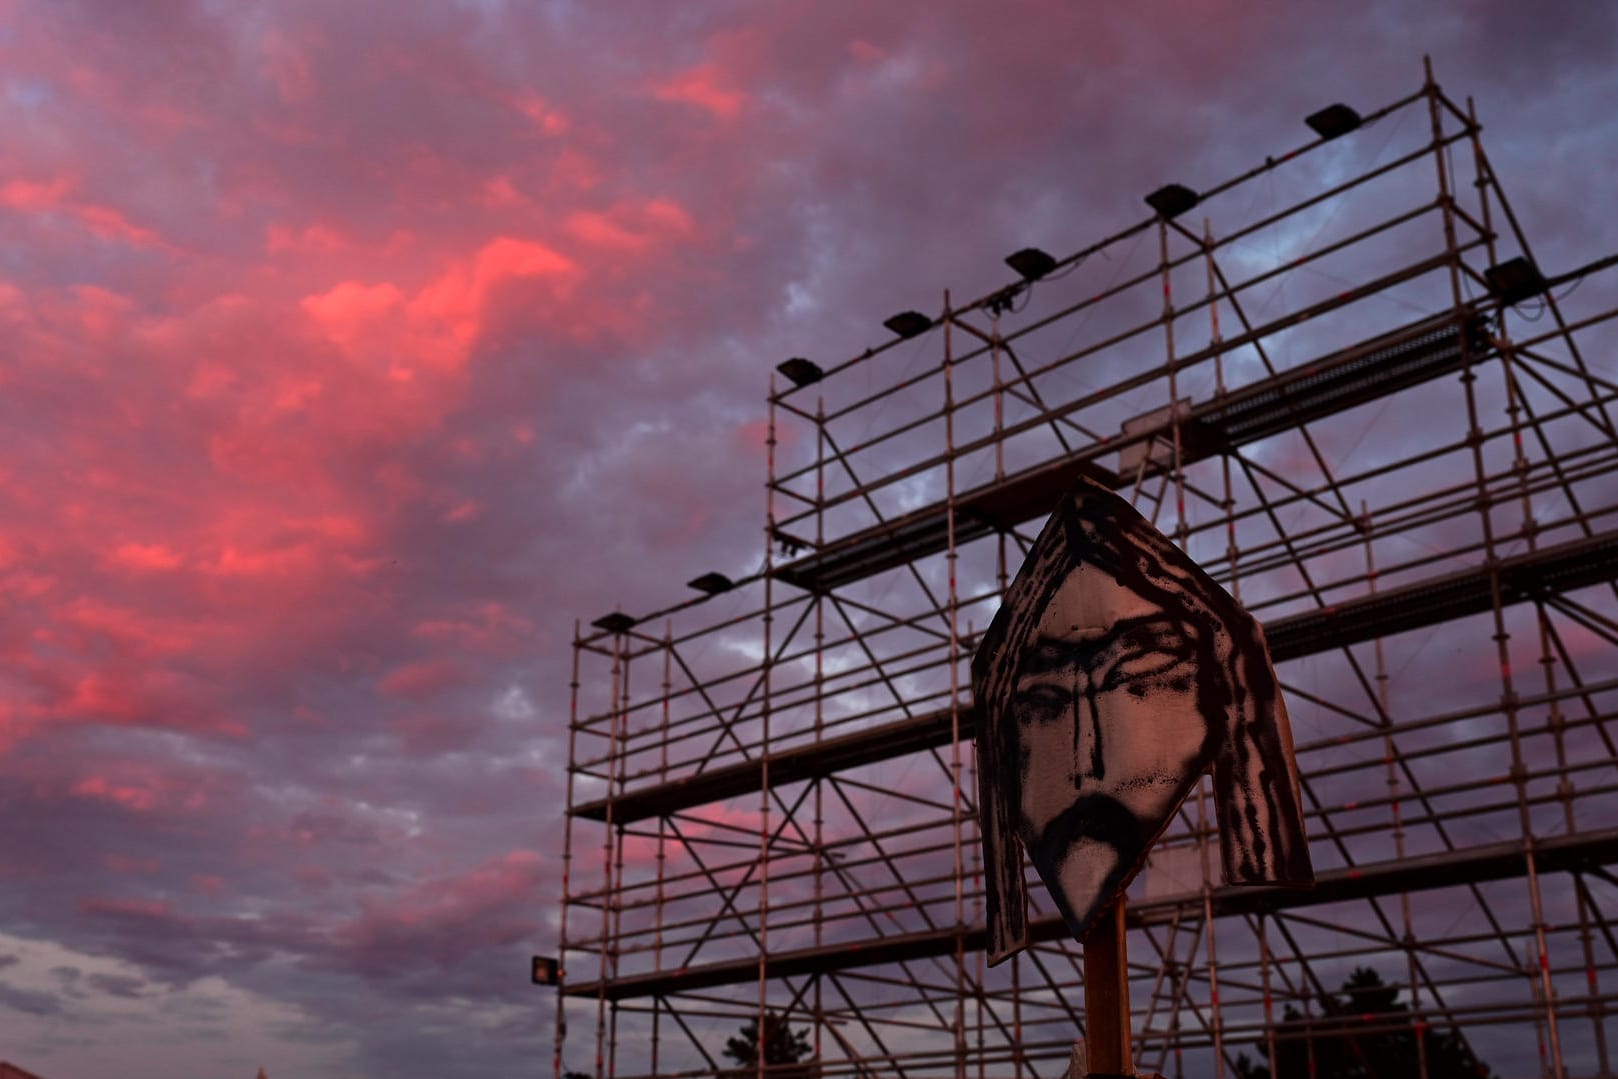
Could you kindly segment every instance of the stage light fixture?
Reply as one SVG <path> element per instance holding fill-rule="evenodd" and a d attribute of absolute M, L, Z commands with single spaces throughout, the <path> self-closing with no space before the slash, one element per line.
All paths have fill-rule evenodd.
<path fill-rule="evenodd" d="M 1144 198 L 1147 204 L 1159 215 L 1166 220 L 1173 218 L 1195 207 L 1199 201 L 1199 196 L 1192 190 L 1182 185 L 1173 183 L 1162 186 Z"/>
<path fill-rule="evenodd" d="M 626 631 L 636 624 L 636 619 L 622 612 L 613 612 L 592 621 L 591 625 L 611 633 L 621 633 Z"/>
<path fill-rule="evenodd" d="M 811 361 L 802 357 L 792 357 L 778 365 L 776 369 L 796 386 L 801 387 L 820 381 L 824 376 L 823 370 Z"/>
<path fill-rule="evenodd" d="M 734 587 L 734 582 L 725 575 L 715 572 L 708 572 L 686 583 L 689 587 L 710 595 L 715 595 L 729 590 Z"/>
<path fill-rule="evenodd" d="M 932 326 L 932 320 L 920 313 L 913 310 L 907 310 L 891 317 L 884 321 L 883 325 L 892 332 L 903 338 L 912 338 L 925 332 Z"/>
<path fill-rule="evenodd" d="M 1053 257 L 1039 248 L 1026 247 L 1005 258 L 1005 262 L 1026 281 L 1033 281 L 1043 277 L 1052 271 L 1058 265 Z"/>
<path fill-rule="evenodd" d="M 1308 116 L 1305 121 L 1308 126 L 1324 139 L 1333 139 L 1349 133 L 1361 126 L 1362 118 L 1353 108 L 1340 103 L 1334 103 Z"/>
<path fill-rule="evenodd" d="M 1486 269 L 1484 275 L 1490 293 L 1506 305 L 1513 305 L 1546 291 L 1547 283 L 1535 265 L 1525 257 L 1518 256 Z"/>

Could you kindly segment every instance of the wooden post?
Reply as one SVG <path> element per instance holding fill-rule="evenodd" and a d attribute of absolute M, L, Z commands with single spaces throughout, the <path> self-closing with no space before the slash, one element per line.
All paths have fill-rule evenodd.
<path fill-rule="evenodd" d="M 1121 894 L 1111 908 L 1097 919 L 1084 941 L 1083 952 L 1085 1012 L 1087 1029 L 1085 1043 L 1088 1072 L 1092 1075 L 1133 1075 L 1125 929 L 1125 898 Z"/>

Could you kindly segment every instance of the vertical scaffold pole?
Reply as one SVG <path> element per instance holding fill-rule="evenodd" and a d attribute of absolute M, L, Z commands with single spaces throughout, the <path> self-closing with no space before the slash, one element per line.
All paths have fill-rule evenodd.
<path fill-rule="evenodd" d="M 1479 422 L 1472 357 L 1462 335 L 1462 379 L 1467 407 L 1468 435 L 1473 462 L 1485 561 L 1490 587 L 1495 639 L 1502 687 L 1501 704 L 1506 720 L 1512 760 L 1511 774 L 1516 791 L 1538 969 L 1526 971 L 1539 995 L 1548 1043 L 1549 1071 L 1553 1079 L 1565 1079 L 1549 956 L 1532 821 L 1526 789 L 1527 770 L 1522 752 L 1518 705 L 1511 671 L 1509 637 L 1506 629 L 1491 504 L 1487 501 L 1488 481 L 1482 449 L 1482 431 Z M 1432 132 L 1432 144 L 1441 204 L 1453 308 L 1459 317 L 1466 307 L 1461 287 L 1461 271 L 1455 224 L 1455 215 L 1445 155 L 1443 123 L 1439 106 L 1439 89 L 1433 77 L 1430 57 L 1424 57 L 1425 86 Z"/>
<path fill-rule="evenodd" d="M 1187 537 L 1187 529 L 1184 482 L 1182 470 L 1182 441 L 1180 411 L 1177 394 L 1177 367 L 1174 334 L 1174 309 L 1172 299 L 1171 270 L 1168 249 L 1168 221 L 1159 215 L 1160 258 L 1163 298 L 1163 318 L 1167 359 L 1167 369 L 1172 449 L 1171 466 L 1176 498 L 1176 523 L 1174 533 L 1175 542 L 1183 548 Z M 1150 456 L 1152 444 L 1148 443 L 1146 455 Z"/>
<path fill-rule="evenodd" d="M 994 479 L 997 484 L 1005 479 L 1004 440 L 1004 399 L 1005 389 L 1002 373 L 1000 349 L 1000 315 L 997 309 L 992 315 L 991 330 L 991 372 L 993 383 L 993 420 L 995 463 Z M 1012 1029 L 1012 1061 L 1014 1078 L 1021 1079 L 1025 1069 L 1023 1042 L 1020 969 L 1022 953 L 1018 952 L 1011 957 Z M 1008 582 L 1007 532 L 1003 527 L 997 530 L 997 553 L 996 570 L 997 596 L 1004 597 Z M 983 884 L 980 878 L 975 884 L 980 890 Z M 976 760 L 976 747 L 974 742 L 974 768 Z"/>
<path fill-rule="evenodd" d="M 1558 691 L 1551 637 L 1552 630 L 1543 599 L 1536 597 L 1534 601 L 1540 641 L 1540 656 L 1549 708 L 1547 721 L 1553 734 L 1559 773 L 1558 794 L 1562 801 L 1567 834 L 1576 834 L 1576 820 L 1573 802 L 1573 786 L 1568 772 L 1561 697 Z M 1502 312 L 1496 347 L 1506 371 L 1508 398 L 1508 414 L 1514 441 L 1514 467 L 1520 483 L 1524 535 L 1530 552 L 1537 547 L 1538 526 L 1533 513 L 1529 479 L 1529 467 L 1525 456 L 1521 414 L 1526 411 L 1513 370 L 1515 354 Z M 1581 873 L 1575 872 L 1575 899 L 1581 947 L 1591 1005 L 1591 1015 L 1599 1073 L 1606 1076 L 1611 1070 L 1605 1027 L 1605 999 L 1601 994 L 1590 915 L 1590 908 Z M 1490 192 L 1490 173 L 1482 151 L 1474 101 L 1468 96 L 1466 103 L 1476 185 L 1489 265 L 1499 263 Z"/>
<path fill-rule="evenodd" d="M 1209 1001 L 1210 1025 L 1216 1077 L 1222 1079 L 1225 1074 L 1224 1040 L 1219 985 L 1216 940 L 1212 900 L 1212 875 L 1211 838 L 1213 830 L 1206 807 L 1206 793 L 1208 781 L 1206 777 L 1197 784 L 1197 823 L 1202 882 L 1202 905 L 1210 995 Z"/>
<path fill-rule="evenodd" d="M 572 849 L 572 813 L 564 813 L 561 885 L 562 899 L 558 925 L 557 957 L 559 966 L 554 1037 L 553 1079 L 561 1079 L 563 1068 L 562 1056 L 567 1029 L 565 1003 L 567 956 L 567 931 L 570 896 Z M 566 804 L 569 809 L 574 805 L 574 781 L 577 762 L 577 737 L 580 681 L 579 674 L 582 646 L 580 621 L 575 620 L 571 674 L 569 686 L 570 696 L 569 712 L 568 765 L 566 776 Z"/>
<path fill-rule="evenodd" d="M 965 952 L 963 816 L 959 681 L 960 649 L 958 627 L 957 556 L 956 544 L 952 319 L 950 292 L 944 292 L 944 354 L 943 365 L 946 497 L 946 534 L 948 651 L 951 728 L 951 759 L 954 878 L 955 887 L 954 920 L 955 925 L 956 1001 L 954 1027 L 956 1077 L 965 1079 Z"/>
<path fill-rule="evenodd" d="M 765 1079 L 767 1032 L 768 887 L 769 883 L 770 790 L 769 767 L 771 735 L 771 681 L 773 661 L 772 608 L 775 460 L 776 444 L 776 384 L 772 373 L 769 386 L 767 432 L 766 537 L 762 631 L 760 781 L 758 937 L 758 998 L 756 1072 L 758 1079 Z"/>
<path fill-rule="evenodd" d="M 624 894 L 624 855 L 626 826 L 621 820 L 613 831 L 614 851 L 614 879 L 611 884 L 611 905 L 613 913 L 612 948 L 612 967 L 614 978 L 618 973 Z M 626 648 L 622 666 L 619 705 L 621 716 L 614 753 L 617 758 L 617 793 L 621 796 L 627 783 L 629 742 L 630 682 L 631 652 Z M 616 1055 L 620 1002 L 614 998 L 610 1008 L 608 1077 L 616 1076 Z"/>
<path fill-rule="evenodd" d="M 621 668 L 623 651 L 623 633 L 614 632 L 613 643 L 607 743 L 607 772 L 605 792 L 604 830 L 602 847 L 603 875 L 599 972 L 597 999 L 598 1004 L 595 1072 L 598 1077 L 606 1074 L 608 1044 L 606 988 L 615 972 L 612 960 L 617 945 L 610 934 L 613 903 L 613 843 L 616 788 L 615 781 L 618 764 L 618 726 L 621 720 L 620 709 Z"/>
<path fill-rule="evenodd" d="M 813 781 L 814 828 L 813 837 L 815 848 L 814 875 L 814 944 L 817 949 L 823 946 L 825 840 L 824 835 L 824 780 L 816 777 Z M 826 419 L 823 394 L 816 399 L 816 456 L 815 541 L 817 550 L 824 547 Z M 817 592 L 809 598 L 815 606 L 815 678 L 814 708 L 815 742 L 823 739 L 824 673 L 824 601 Z M 814 1016 L 813 1054 L 816 1061 L 822 1060 L 824 1016 L 822 975 L 816 973 L 813 986 Z"/>
<path fill-rule="evenodd" d="M 660 732 L 659 783 L 668 782 L 673 650 L 672 620 L 665 620 Z M 654 948 L 654 969 L 660 970 L 664 942 L 663 931 L 665 898 L 667 818 L 659 814 L 656 859 Z M 663 997 L 655 994 L 652 1003 L 651 1071 L 655 1076 L 659 1071 L 660 1041 L 660 1025 Z"/>
<path fill-rule="evenodd" d="M 1405 859 L 1405 832 L 1402 819 L 1401 786 L 1396 761 L 1396 747 L 1391 733 L 1393 725 L 1390 704 L 1389 679 L 1386 669 L 1383 639 L 1380 633 L 1373 641 L 1374 673 L 1380 721 L 1384 728 L 1383 742 L 1384 762 L 1396 859 Z M 1401 944 L 1406 960 L 1411 1020 L 1415 1037 L 1418 1079 L 1428 1079 L 1427 1036 L 1428 1025 L 1423 1015 L 1413 928 L 1413 912 L 1408 890 L 1400 889 L 1402 932 Z M 1378 576 L 1372 542 L 1373 524 L 1367 501 L 1362 500 L 1360 521 L 1364 550 L 1368 593 L 1376 596 Z"/>
<path fill-rule="evenodd" d="M 1209 968 L 1211 1024 L 1216 1076 L 1224 1075 L 1224 1047 L 1217 972 L 1216 945 L 1212 907 L 1212 864 L 1209 839 L 1210 829 L 1206 811 L 1204 778 L 1198 785 L 1198 841 L 1201 866 L 1204 921 Z M 1169 376 L 1174 438 L 1173 463 L 1179 505 L 1177 539 L 1183 547 L 1186 529 L 1183 492 L 1183 469 L 1175 376 L 1176 363 L 1173 352 L 1171 295 L 1169 289 L 1165 225 L 1162 253 L 1165 296 L 1165 314 L 1169 327 Z M 1204 216 L 1203 247 L 1207 277 L 1208 300 L 1217 392 L 1223 396 L 1223 367 L 1217 301 L 1217 276 L 1213 258 L 1211 221 Z M 1233 597 L 1240 601 L 1240 588 L 1237 568 L 1228 455 L 1224 457 L 1224 509 L 1227 521 L 1227 556 L 1230 561 L 1230 580 Z"/>

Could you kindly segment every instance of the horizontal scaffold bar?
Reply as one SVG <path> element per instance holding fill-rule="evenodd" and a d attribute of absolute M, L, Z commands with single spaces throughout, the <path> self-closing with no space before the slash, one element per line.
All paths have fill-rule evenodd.
<path fill-rule="evenodd" d="M 1509 841 L 1459 850 L 1320 871 L 1312 889 L 1287 889 L 1270 886 L 1220 886 L 1211 891 L 1214 917 L 1277 911 L 1369 897 L 1512 878 L 1526 871 L 1527 847 L 1523 841 Z M 960 930 L 939 929 L 784 951 L 768 957 L 766 976 L 781 978 L 838 972 L 890 963 L 955 954 L 958 938 L 967 951 L 981 951 L 986 945 L 986 928 L 977 924 Z M 690 967 L 628 975 L 605 982 L 580 982 L 563 988 L 568 995 L 619 1000 L 694 991 L 721 985 L 754 982 L 760 975 L 756 957 Z M 1618 828 L 1538 839 L 1532 851 L 1539 874 L 1577 871 L 1618 861 Z M 1133 927 L 1165 924 L 1179 918 L 1201 918 L 1203 897 L 1201 891 L 1131 902 L 1127 922 Z M 1029 930 L 1035 944 L 1060 939 L 1068 932 L 1058 915 L 1050 914 L 1031 920 Z"/>
<path fill-rule="evenodd" d="M 1180 418 L 1182 466 L 1380 398 L 1459 369 L 1468 358 L 1475 363 L 1490 355 L 1486 321 L 1475 309 L 1426 319 L 1193 406 Z M 1099 463 L 1099 458 L 1133 442 L 1151 445 L 1172 435 L 1167 414 L 1161 424 L 1106 443 L 1092 445 L 1067 456 L 958 494 L 954 499 L 956 543 L 960 544 L 1015 527 L 1048 513 L 1081 474 L 1112 489 L 1136 482 L 1137 475 L 1119 476 Z M 948 502 L 939 502 L 831 542 L 819 550 L 777 569 L 774 577 L 810 591 L 826 591 L 944 550 L 949 540 Z M 1146 476 L 1154 475 L 1170 463 L 1144 454 Z"/>
<path fill-rule="evenodd" d="M 1318 654 L 1339 647 L 1428 626 L 1487 611 L 1493 606 L 1490 569 L 1486 563 L 1314 610 L 1270 620 L 1264 626 L 1274 662 Z M 817 742 L 787 747 L 767 754 L 770 784 L 778 787 L 949 744 L 955 725 L 950 708 L 946 708 Z M 1618 531 L 1612 531 L 1496 561 L 1502 603 L 1509 605 L 1618 578 Z M 610 804 L 611 821 L 620 824 L 667 815 L 755 791 L 761 785 L 765 757 L 717 767 L 615 795 Z M 609 802 L 603 799 L 574 806 L 573 816 L 608 820 Z M 964 701 L 957 716 L 961 738 L 973 737 L 976 725 L 975 709 Z"/>

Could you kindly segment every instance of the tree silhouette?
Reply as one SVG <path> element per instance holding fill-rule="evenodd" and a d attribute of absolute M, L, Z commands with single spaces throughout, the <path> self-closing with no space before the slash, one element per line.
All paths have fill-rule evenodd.
<path fill-rule="evenodd" d="M 807 1028 L 793 1030 L 789 1025 L 786 1017 L 774 1012 L 767 1012 L 764 1018 L 764 1061 L 766 1065 L 797 1064 L 812 1052 Z M 723 1054 L 743 1067 L 738 1071 L 753 1072 L 757 1067 L 759 1034 L 758 1019 L 754 1017 L 744 1024 L 738 1035 L 727 1040 Z M 772 1069 L 771 1075 L 787 1079 L 800 1079 L 811 1074 L 810 1067 L 788 1069 Z"/>
<path fill-rule="evenodd" d="M 1398 1003 L 1399 988 L 1386 985 L 1373 969 L 1359 967 L 1342 984 L 1341 993 L 1318 996 L 1307 1036 L 1276 1041 L 1280 1079 L 1419 1079 L 1418 1030 L 1425 1053 L 1428 1079 L 1494 1079 L 1491 1069 L 1474 1055 L 1458 1031 L 1435 1031 L 1411 1019 L 1408 1006 Z M 1272 1068 L 1239 1054 L 1235 1068 L 1238 1079 L 1272 1079 Z M 1303 1022 L 1305 1016 L 1289 1003 L 1282 1018 L 1289 1023 Z M 1261 1044 L 1257 1051 L 1268 1060 L 1268 1050 Z"/>

